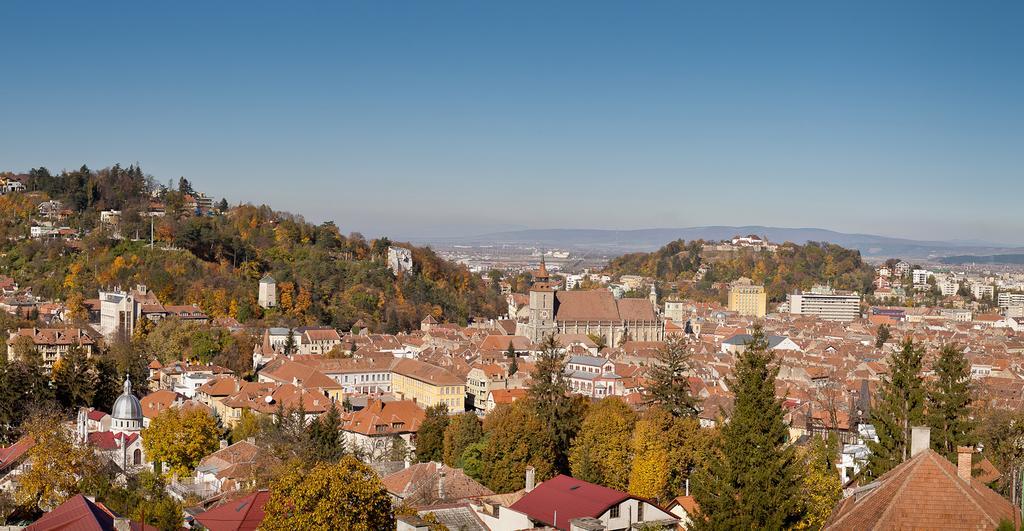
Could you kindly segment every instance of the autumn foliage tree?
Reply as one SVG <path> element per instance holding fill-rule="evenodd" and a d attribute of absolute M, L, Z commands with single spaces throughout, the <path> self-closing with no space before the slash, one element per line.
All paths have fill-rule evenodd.
<path fill-rule="evenodd" d="M 675 417 L 663 408 L 649 408 L 637 422 L 632 434 L 631 445 L 633 459 L 629 477 L 629 492 L 635 495 L 666 502 L 685 491 L 687 481 L 695 470 L 707 463 L 712 451 L 717 431 L 710 429 L 702 428 L 698 420 L 692 417 Z"/>
<path fill-rule="evenodd" d="M 622 491 L 628 487 L 631 456 L 631 436 L 637 416 L 630 407 L 617 397 L 607 397 L 590 408 L 572 445 L 569 455 L 569 462 L 573 477 Z"/>
<path fill-rule="evenodd" d="M 830 449 L 830 445 L 826 440 L 815 436 L 803 453 L 803 461 L 805 469 L 801 482 L 801 498 L 803 502 L 802 518 L 793 528 L 802 530 L 806 529 L 811 530 L 822 529 L 837 503 L 842 499 L 842 486 L 838 472 L 834 465 L 834 456 Z"/>
<path fill-rule="evenodd" d="M 94 472 L 99 465 L 97 460 L 91 449 L 76 443 L 74 433 L 65 426 L 59 414 L 52 412 L 39 412 L 27 421 L 25 427 L 26 435 L 33 443 L 25 457 L 31 464 L 18 478 L 18 486 L 15 497 L 20 506 L 37 507 L 45 511 L 49 511 L 78 492 L 80 480 Z"/>
<path fill-rule="evenodd" d="M 395 528 L 395 521 L 391 500 L 387 491 L 373 470 L 350 455 L 346 455 L 336 464 L 319 463 L 310 470 L 305 470 L 296 464 L 272 482 L 270 489 L 270 496 L 264 508 L 266 515 L 259 528 L 266 531 L 289 531 L 297 529 L 310 529 L 348 531 L 374 531 Z"/>
<path fill-rule="evenodd" d="M 149 459 L 165 467 L 164 471 L 177 475 L 189 474 L 202 458 L 217 450 L 219 443 L 219 431 L 213 417 L 200 408 L 182 408 L 171 407 L 159 413 L 152 421 L 149 427 L 142 431 L 143 446 Z"/>

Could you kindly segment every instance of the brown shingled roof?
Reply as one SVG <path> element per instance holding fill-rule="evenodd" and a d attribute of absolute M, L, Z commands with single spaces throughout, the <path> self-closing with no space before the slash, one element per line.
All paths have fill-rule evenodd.
<path fill-rule="evenodd" d="M 878 479 L 839 503 L 826 525 L 828 530 L 909 529 L 955 530 L 968 529 L 994 529 L 1003 519 L 1019 523 L 1018 513 L 1012 504 L 976 479 L 961 479 L 954 464 L 939 454 L 929 449 L 922 452 L 883 475 Z"/>
<path fill-rule="evenodd" d="M 619 321 L 619 312 L 614 297 L 610 291 L 604 290 L 586 290 L 584 291 L 560 291 L 556 293 L 555 319 L 559 321 Z"/>

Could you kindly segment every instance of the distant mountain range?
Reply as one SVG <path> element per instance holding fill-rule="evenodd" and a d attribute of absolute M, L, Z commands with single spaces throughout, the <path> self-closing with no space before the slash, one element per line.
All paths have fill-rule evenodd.
<path fill-rule="evenodd" d="M 445 245 L 466 245 L 505 244 L 596 251 L 611 254 L 621 254 L 631 252 L 650 252 L 675 239 L 696 240 L 724 240 L 739 235 L 758 235 L 779 243 L 788 241 L 801 244 L 810 241 L 824 241 L 859 250 L 865 258 L 885 258 L 894 257 L 935 260 L 952 255 L 1000 255 L 1015 251 L 1024 252 L 1024 248 L 1007 246 L 992 242 L 959 240 L 947 241 L 916 240 L 865 234 L 852 234 L 817 228 L 789 228 L 758 226 L 703 226 L 684 228 L 663 228 L 628 230 L 576 229 L 531 229 L 489 233 L 476 236 L 424 240 L 425 243 Z"/>
<path fill-rule="evenodd" d="M 940 259 L 940 263 L 951 265 L 981 264 L 1004 265 L 1019 265 L 1024 264 L 1024 254 L 1002 254 L 998 255 L 989 255 L 985 256 L 973 255 L 960 255 L 944 257 Z"/>

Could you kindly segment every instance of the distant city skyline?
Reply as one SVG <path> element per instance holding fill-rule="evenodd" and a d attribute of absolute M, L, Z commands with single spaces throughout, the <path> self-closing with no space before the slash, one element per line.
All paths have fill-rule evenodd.
<path fill-rule="evenodd" d="M 927 240 L 969 239 L 1024 245 L 1024 69 L 1024 36 L 1018 27 L 1024 8 L 1020 2 L 967 3 L 933 2 L 786 3 L 446 3 L 442 4 L 306 3 L 299 5 L 244 3 L 18 3 L 0 5 L 7 43 L 0 52 L 0 170 L 96 168 L 136 163 L 163 183 L 184 176 L 217 199 L 268 204 L 315 221 L 334 220 L 343 231 L 405 238 L 471 235 L 520 228 L 629 229 L 715 225 L 803 227 Z"/>

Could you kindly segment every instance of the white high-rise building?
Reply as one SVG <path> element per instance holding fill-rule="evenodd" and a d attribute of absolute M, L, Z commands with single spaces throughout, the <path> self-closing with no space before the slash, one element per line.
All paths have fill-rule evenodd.
<path fill-rule="evenodd" d="M 847 295 L 837 294 L 831 289 L 816 287 L 809 292 L 787 295 L 790 314 L 816 316 L 824 320 L 839 321 L 852 321 L 859 317 L 861 298 L 858 294 Z"/>
<path fill-rule="evenodd" d="M 1001 292 L 998 296 L 998 305 L 1003 309 L 1016 306 L 1024 306 L 1024 293 Z"/>

